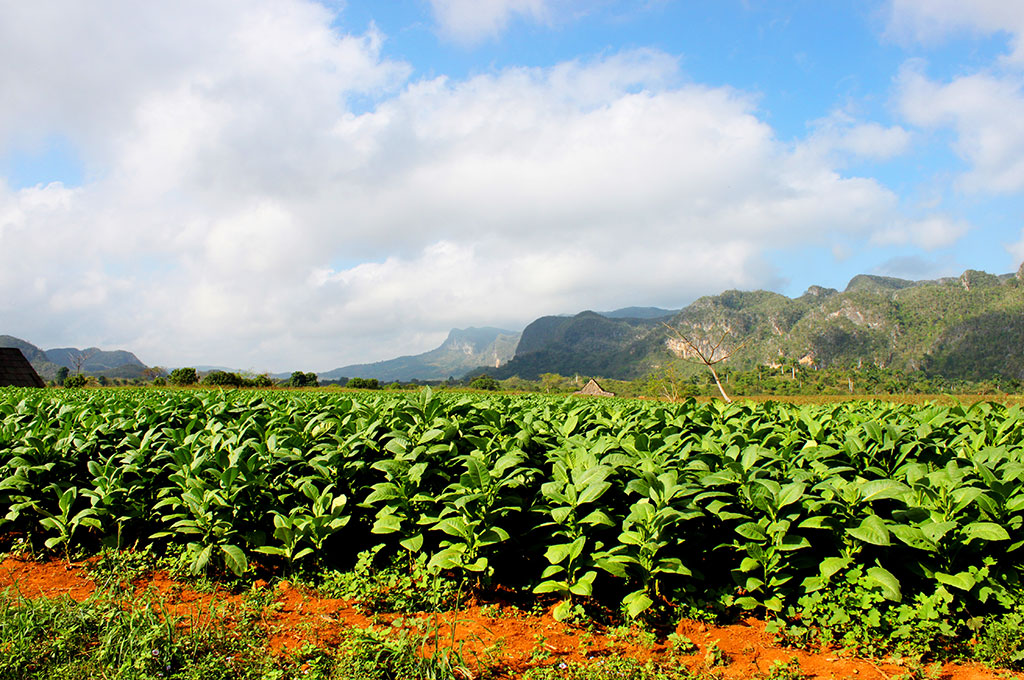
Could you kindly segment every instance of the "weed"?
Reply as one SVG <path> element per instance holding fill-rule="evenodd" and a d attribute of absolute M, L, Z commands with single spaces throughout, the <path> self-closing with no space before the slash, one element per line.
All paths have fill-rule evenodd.
<path fill-rule="evenodd" d="M 786 624 L 780 618 L 774 627 L 788 643 L 803 647 L 837 644 L 865 656 L 881 656 L 887 654 L 919 658 L 927 655 L 945 652 L 956 636 L 956 629 L 965 618 L 962 607 L 945 588 L 938 588 L 931 594 L 920 593 L 899 603 L 890 602 L 870 581 L 862 565 L 858 565 L 836 575 L 828 587 L 803 596 L 792 613 L 798 620 Z"/>
<path fill-rule="evenodd" d="M 697 653 L 699 650 L 698 646 L 687 637 L 674 632 L 668 635 L 667 640 L 672 654 L 677 655 L 691 655 Z"/>
<path fill-rule="evenodd" d="M 531 651 L 529 659 L 533 662 L 539 662 L 549 659 L 555 648 L 548 644 L 546 636 L 538 632 L 534 637 L 534 646 Z"/>
<path fill-rule="evenodd" d="M 695 676 L 682 666 L 667 667 L 650 662 L 642 663 L 630 659 L 616 658 L 598 659 L 586 664 L 560 662 L 552 666 L 531 669 L 522 676 L 522 680 L 695 680 Z"/>
<path fill-rule="evenodd" d="M 779 660 L 775 661 L 765 677 L 765 680 L 803 680 L 807 677 L 802 671 L 797 657 L 791 657 L 786 663 Z"/>
<path fill-rule="evenodd" d="M 917 663 L 912 663 L 906 672 L 896 676 L 896 680 L 937 680 L 941 676 L 942 666 L 940 662 L 936 662 L 926 667 L 922 666 Z"/>
<path fill-rule="evenodd" d="M 349 572 L 330 571 L 323 574 L 318 590 L 325 596 L 357 600 L 361 608 L 368 612 L 409 613 L 427 611 L 447 611 L 455 608 L 463 601 L 462 582 L 444 578 L 428 570 L 426 554 L 407 561 L 396 557 L 383 568 L 375 568 L 374 563 L 378 550 L 372 550 L 361 553 L 353 570 Z"/>
<path fill-rule="evenodd" d="M 981 624 L 974 653 L 975 658 L 986 664 L 1017 670 L 1024 670 L 1024 605 L 1018 605 L 1013 611 L 1000 617 L 989 617 Z"/>
<path fill-rule="evenodd" d="M 706 665 L 713 668 L 714 667 L 726 666 L 730 663 L 730 659 L 720 647 L 717 640 L 709 643 L 705 651 L 704 658 Z"/>
<path fill-rule="evenodd" d="M 157 557 L 146 551 L 104 549 L 95 560 L 87 563 L 86 569 L 91 579 L 101 588 L 128 588 L 131 583 L 144 577 L 154 571 L 158 563 Z"/>

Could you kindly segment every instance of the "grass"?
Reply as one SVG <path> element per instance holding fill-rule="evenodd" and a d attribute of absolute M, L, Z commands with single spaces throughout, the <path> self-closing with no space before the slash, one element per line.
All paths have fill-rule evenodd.
<path fill-rule="evenodd" d="M 714 642 L 704 647 L 701 667 L 686 669 L 677 657 L 700 652 L 691 640 L 673 632 L 665 641 L 668 651 L 660 662 L 608 656 L 579 663 L 564 661 L 541 633 L 534 640 L 531 669 L 510 677 L 503 668 L 501 648 L 485 649 L 469 668 L 457 620 L 442 635 L 439 617 L 382 618 L 389 625 L 335 630 L 341 642 L 328 647 L 305 646 L 289 653 L 270 653 L 268 623 L 280 607 L 271 588 L 250 584 L 230 605 L 212 602 L 207 609 L 188 617 L 173 614 L 156 592 L 141 593 L 127 585 L 164 565 L 145 552 L 106 552 L 90 562 L 89 575 L 98 586 L 93 596 L 80 603 L 68 598 L 26 598 L 15 588 L 0 592 L 0 680 L 107 678 L 121 680 L 230 680 L 307 678 L 329 680 L 482 680 L 515 677 L 525 680 L 712 680 L 732 661 Z M 1004 616 L 977 618 L 972 645 L 961 645 L 951 658 L 936 645 L 937 632 L 950 612 L 934 607 L 934 622 L 909 604 L 887 608 L 873 625 L 865 613 L 854 611 L 845 626 L 836 624 L 835 615 L 852 612 L 844 590 L 839 589 L 805 612 L 802 631 L 796 627 L 782 632 L 793 645 L 810 647 L 829 641 L 871 654 L 898 652 L 918 664 L 908 667 L 907 680 L 922 680 L 935 676 L 925 659 L 948 658 L 980 661 L 989 666 L 1024 671 L 1024 602 Z M 352 573 L 320 575 L 323 590 L 343 589 L 347 596 L 367 598 L 363 610 L 389 614 L 449 610 L 454 603 L 437 592 L 459 593 L 457 584 L 421 584 L 417 567 L 406 562 L 373 568 L 373 556 L 366 556 Z M 605 631 L 606 636 L 653 647 L 657 639 L 648 631 L 623 626 Z M 763 676 L 766 680 L 798 680 L 803 677 L 798 662 L 778 663 Z M 865 642 L 886 638 L 884 646 L 865 650 Z M 901 638 L 901 626 L 915 633 Z M 821 636 L 826 629 L 833 635 L 828 641 Z"/>

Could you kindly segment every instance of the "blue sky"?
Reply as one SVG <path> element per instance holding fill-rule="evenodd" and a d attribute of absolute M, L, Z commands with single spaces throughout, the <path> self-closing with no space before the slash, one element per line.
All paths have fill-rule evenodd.
<path fill-rule="evenodd" d="M 12 95 L 0 115 L 0 330 L 46 347 L 75 345 L 130 348 L 151 365 L 222 364 L 259 371 L 316 370 L 430 350 L 453 327 L 490 325 L 518 329 L 539 315 L 635 305 L 679 306 L 729 288 L 767 288 L 795 297 L 813 283 L 842 289 L 858 272 L 926 279 L 965 271 L 1015 272 L 1024 256 L 1024 5 L 1004 0 L 877 0 L 872 2 L 619 0 L 421 0 L 323 2 L 308 0 L 184 0 L 174 6 L 113 0 L 99 5 L 41 0 L 0 6 L 0 89 Z"/>

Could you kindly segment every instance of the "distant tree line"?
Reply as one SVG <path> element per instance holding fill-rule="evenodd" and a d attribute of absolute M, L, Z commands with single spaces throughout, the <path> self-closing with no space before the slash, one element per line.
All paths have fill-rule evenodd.
<path fill-rule="evenodd" d="M 603 387 L 619 396 L 675 399 L 693 396 L 719 396 L 719 391 L 711 375 L 680 365 L 668 365 L 652 371 L 643 378 L 625 381 L 585 375 L 566 376 L 555 373 L 542 373 L 536 381 L 513 377 L 500 380 L 487 374 L 472 375 L 461 379 L 396 381 L 384 382 L 374 378 L 351 377 L 320 381 L 314 372 L 294 371 L 288 379 L 276 380 L 267 374 L 249 375 L 217 370 L 202 374 L 192 367 L 177 368 L 165 376 L 162 369 L 149 380 L 134 378 L 128 379 L 59 372 L 51 385 L 64 387 L 164 385 L 270 389 L 274 387 L 306 388 L 329 387 L 363 390 L 414 390 L 427 386 L 437 388 L 556 394 L 570 394 L 581 389 L 591 377 L 597 378 Z M 920 371 L 908 371 L 871 365 L 845 367 L 815 368 L 789 359 L 773 365 L 762 365 L 746 371 L 720 367 L 719 378 L 732 396 L 867 395 L 930 394 L 1024 394 L 1024 381 L 1009 377 L 999 377 L 983 380 L 950 379 Z"/>

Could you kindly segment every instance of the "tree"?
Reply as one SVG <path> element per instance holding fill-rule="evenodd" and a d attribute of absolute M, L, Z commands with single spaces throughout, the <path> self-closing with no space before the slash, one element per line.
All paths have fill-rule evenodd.
<path fill-rule="evenodd" d="M 254 387 L 261 388 L 268 388 L 273 386 L 273 382 L 271 378 L 265 373 L 257 375 L 252 382 Z"/>
<path fill-rule="evenodd" d="M 70 373 L 70 369 L 65 366 L 61 366 L 57 371 L 55 378 L 57 385 L 63 385 L 65 381 L 68 377 Z"/>
<path fill-rule="evenodd" d="M 562 391 L 567 380 L 568 379 L 556 373 L 541 373 L 539 376 L 541 383 L 541 388 L 543 392 L 548 393 Z"/>
<path fill-rule="evenodd" d="M 154 381 L 158 378 L 166 375 L 166 371 L 163 367 L 157 366 L 152 367 L 148 367 L 142 370 L 140 377 L 144 380 L 150 381 Z"/>
<path fill-rule="evenodd" d="M 378 379 L 372 378 L 370 379 L 355 377 L 350 379 L 346 384 L 346 388 L 355 389 L 369 389 L 374 390 L 381 389 Z"/>
<path fill-rule="evenodd" d="M 98 351 L 95 350 L 86 352 L 85 351 L 72 355 L 71 360 L 75 366 L 76 374 L 80 375 L 82 371 L 82 366 Z"/>
<path fill-rule="evenodd" d="M 304 373 L 301 371 L 294 371 L 286 385 L 292 387 L 319 387 L 319 383 L 317 374 L 312 372 Z"/>
<path fill-rule="evenodd" d="M 185 368 L 179 368 L 174 370 L 170 373 L 169 380 L 173 385 L 182 386 L 195 385 L 199 380 L 198 374 L 195 368 L 187 367 Z"/>
<path fill-rule="evenodd" d="M 666 323 L 662 323 L 679 342 L 677 352 L 684 360 L 702 364 L 708 368 L 722 397 L 728 404 L 733 401 L 727 394 L 715 369 L 715 365 L 726 360 L 742 347 L 746 343 L 741 343 L 730 350 L 726 350 L 724 346 L 726 339 L 732 334 L 727 327 L 720 335 L 713 336 L 695 327 L 688 335 Z"/>
<path fill-rule="evenodd" d="M 86 377 L 77 372 L 76 374 L 68 376 L 64 381 L 64 388 L 83 388 L 86 384 Z"/>
<path fill-rule="evenodd" d="M 493 377 L 485 375 L 480 375 L 473 379 L 469 384 L 470 389 L 475 389 L 489 391 L 496 391 L 500 389 L 500 383 Z"/>
<path fill-rule="evenodd" d="M 245 380 L 241 376 L 236 373 L 217 370 L 210 373 L 205 376 L 202 381 L 203 385 L 241 387 L 245 385 Z"/>

